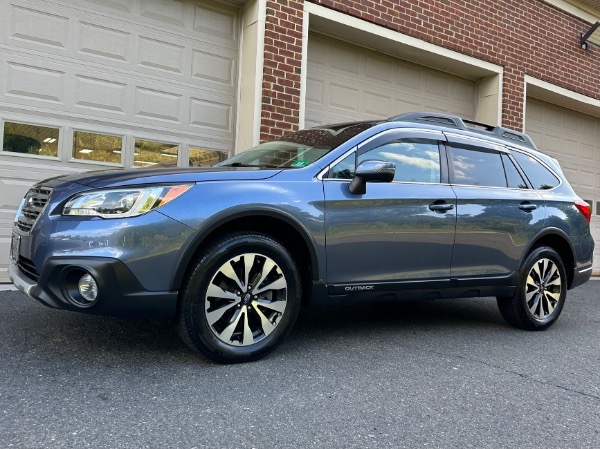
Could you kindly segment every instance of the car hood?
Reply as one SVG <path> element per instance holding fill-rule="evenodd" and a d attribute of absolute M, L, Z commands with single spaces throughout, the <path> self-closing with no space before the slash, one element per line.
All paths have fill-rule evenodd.
<path fill-rule="evenodd" d="M 63 176 L 44 181 L 43 185 L 50 186 L 65 183 L 75 183 L 95 188 L 118 187 L 122 186 L 167 183 L 183 183 L 209 181 L 215 181 L 258 180 L 267 179 L 279 173 L 281 169 L 265 169 L 250 167 L 211 167 L 207 168 L 169 168 L 104 170 Z"/>

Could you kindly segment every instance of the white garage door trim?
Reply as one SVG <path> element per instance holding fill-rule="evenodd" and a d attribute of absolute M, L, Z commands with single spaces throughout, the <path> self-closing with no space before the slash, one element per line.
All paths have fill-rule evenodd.
<path fill-rule="evenodd" d="M 538 79 L 528 75 L 525 76 L 524 103 L 526 109 L 526 100 L 528 96 L 564 107 L 596 117 L 600 117 L 600 100 L 595 99 L 573 91 L 552 84 Z M 524 130 L 525 128 L 525 117 L 524 119 Z M 525 116 L 525 110 L 523 115 Z"/>
<path fill-rule="evenodd" d="M 600 126 L 600 101 L 528 76 L 526 77 L 524 127 L 525 132 L 534 133 L 539 128 L 543 134 L 539 136 L 532 136 L 541 150 L 545 150 L 559 160 L 567 177 L 571 179 L 574 188 L 581 197 L 591 203 L 593 212 L 591 226 L 597 244 L 595 252 L 594 275 L 600 275 L 600 232 L 599 213 L 600 189 L 597 184 L 600 177 L 600 161 L 596 160 L 598 145 L 598 134 Z M 561 145 L 561 152 L 552 151 L 552 142 L 565 139 L 573 145 Z M 547 117 L 543 115 L 534 122 L 533 100 L 536 100 L 536 110 L 543 114 L 551 114 Z M 549 117 L 554 117 L 557 113 L 561 115 L 551 123 L 546 123 Z M 566 123 L 570 123 L 570 127 L 560 128 Z M 585 160 L 581 160 L 582 154 L 587 156 Z M 544 144 L 544 139 L 551 139 Z M 531 128 L 537 123 L 536 129 Z M 531 123 L 528 129 L 528 119 Z"/>
<path fill-rule="evenodd" d="M 476 109 L 476 120 L 494 125 L 501 124 L 502 110 L 502 86 L 503 68 L 499 66 L 420 40 L 316 4 L 305 2 L 303 24 L 303 55 L 301 69 L 301 81 L 299 125 L 302 129 L 305 125 L 305 106 L 308 62 L 307 55 L 309 28 L 332 37 L 373 49 L 386 54 L 435 69 L 443 68 L 446 72 L 470 79 L 479 79 L 479 85 Z"/>
<path fill-rule="evenodd" d="M 458 115 L 471 120 L 476 119 L 477 85 L 475 81 L 410 62 L 320 34 L 311 33 L 309 41 L 308 56 L 309 60 L 307 82 L 305 123 L 307 127 L 352 120 L 375 119 L 384 119 L 404 112 L 423 111 L 434 111 Z"/>

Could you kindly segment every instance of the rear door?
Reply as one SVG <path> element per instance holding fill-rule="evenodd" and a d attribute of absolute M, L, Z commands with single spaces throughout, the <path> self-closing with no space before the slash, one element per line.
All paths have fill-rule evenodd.
<path fill-rule="evenodd" d="M 324 180 L 328 284 L 374 283 L 387 283 L 395 281 L 441 279 L 449 279 L 456 218 L 456 198 L 447 181 L 447 165 L 442 142 L 444 138 L 443 133 L 404 129 L 387 131 L 364 143 L 333 166 Z M 396 163 L 396 178 L 390 183 L 368 183 L 364 195 L 351 194 L 348 188 L 357 164 L 364 160 L 381 160 Z"/>
<path fill-rule="evenodd" d="M 545 213 L 544 201 L 538 192 L 531 188 L 505 148 L 488 142 L 447 134 L 450 181 L 457 197 L 457 227 L 451 271 L 452 278 L 490 278 L 507 277 L 517 269 L 519 261 L 529 242 L 544 225 Z"/>

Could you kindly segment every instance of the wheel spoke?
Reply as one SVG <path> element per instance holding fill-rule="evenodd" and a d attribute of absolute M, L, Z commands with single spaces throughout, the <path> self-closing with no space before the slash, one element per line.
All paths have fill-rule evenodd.
<path fill-rule="evenodd" d="M 276 265 L 274 261 L 268 258 L 264 261 L 264 263 L 262 267 L 259 279 L 258 279 L 254 285 L 253 294 L 258 294 L 259 292 L 257 289 L 272 270 Z M 260 290 L 260 291 L 264 291 L 265 289 Z"/>
<path fill-rule="evenodd" d="M 547 291 L 545 292 L 548 297 L 552 298 L 553 301 L 558 302 L 560 298 L 560 292 L 553 292 Z"/>
<path fill-rule="evenodd" d="M 542 275 L 540 272 L 542 261 L 538 261 L 540 262 L 535 263 L 531 271 L 529 276 L 536 285 L 538 285 L 541 283 Z M 533 274 L 537 277 L 537 279 L 533 279 L 532 273 Z"/>
<path fill-rule="evenodd" d="M 209 311 L 207 307 L 206 313 L 206 317 L 208 322 L 210 326 L 214 325 L 218 320 L 222 318 L 225 313 L 240 302 L 240 299 L 236 297 L 236 301 L 232 303 L 226 305 L 215 310 Z M 207 301 L 207 306 L 209 303 Z"/>
<path fill-rule="evenodd" d="M 266 285 L 259 289 L 254 289 L 253 294 L 257 295 L 265 291 L 270 290 L 279 290 L 287 287 L 287 283 L 283 277 L 280 277 L 280 278 Z"/>
<path fill-rule="evenodd" d="M 236 300 L 239 302 L 239 297 L 235 294 L 231 292 L 224 290 L 221 288 L 211 283 L 208 289 L 207 293 L 207 297 L 213 297 L 225 299 Z"/>
<path fill-rule="evenodd" d="M 549 280 L 552 279 L 557 272 L 557 268 L 556 265 L 549 261 L 550 267 L 548 268 L 550 268 L 547 274 L 544 279 L 544 282 L 548 283 Z"/>
<path fill-rule="evenodd" d="M 553 312 L 556 302 L 556 301 L 551 300 L 551 298 L 547 291 L 547 294 L 543 296 L 547 307 L 548 313 L 549 314 L 551 314 Z"/>
<path fill-rule="evenodd" d="M 527 303 L 529 303 L 534 295 L 540 291 L 540 290 L 539 286 L 533 283 L 528 282 L 526 290 L 526 297 Z M 530 279 L 530 278 L 531 277 L 527 278 Z"/>
<path fill-rule="evenodd" d="M 228 343 L 231 343 L 231 338 L 239 322 L 242 315 L 241 309 L 240 311 L 236 311 L 235 317 L 231 323 L 220 333 L 219 338 L 224 341 Z"/>
<path fill-rule="evenodd" d="M 246 308 L 244 308 L 242 312 L 244 316 L 243 335 L 243 340 L 242 344 L 245 345 L 249 345 L 254 343 L 254 339 L 252 330 L 250 329 L 248 316 L 248 312 Z"/>
<path fill-rule="evenodd" d="M 275 301 L 269 302 L 262 300 L 257 300 L 252 302 L 252 304 L 255 309 L 257 306 L 266 308 L 283 314 L 286 308 L 286 301 Z"/>
<path fill-rule="evenodd" d="M 546 286 L 561 286 L 561 280 L 560 276 L 557 276 L 557 277 L 547 282 Z"/>
<path fill-rule="evenodd" d="M 249 280 L 250 272 L 255 262 L 256 256 L 256 254 L 246 254 L 243 256 L 244 260 L 244 286 L 247 287 L 250 283 L 250 278 Z"/>
<path fill-rule="evenodd" d="M 243 285 L 231 264 L 232 261 L 233 263 L 233 259 L 232 259 L 221 267 L 219 271 L 228 278 L 234 281 L 237 285 L 239 289 L 244 290 Z"/>
<path fill-rule="evenodd" d="M 534 302 L 533 303 L 529 308 L 532 314 L 532 315 L 537 316 L 536 311 L 537 310 L 540 303 L 540 297 L 543 296 L 539 293 L 538 293 L 535 298 Z"/>
<path fill-rule="evenodd" d="M 258 307 L 257 308 L 255 304 L 252 304 L 254 310 L 258 315 L 261 321 L 261 326 L 265 336 L 269 335 L 274 329 L 275 327 Z"/>

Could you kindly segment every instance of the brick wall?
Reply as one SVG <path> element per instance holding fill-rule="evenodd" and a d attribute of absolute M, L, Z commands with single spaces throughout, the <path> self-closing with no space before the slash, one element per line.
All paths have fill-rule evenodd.
<path fill-rule="evenodd" d="M 528 75 L 600 100 L 600 47 L 585 51 L 580 48 L 579 36 L 590 28 L 588 24 L 539 0 L 484 0 L 480 1 L 456 0 L 310 0 L 316 3 L 422 40 L 505 67 L 504 77 L 502 115 L 503 125 L 521 130 L 523 122 L 523 103 L 524 75 Z M 299 107 L 302 22 L 304 0 L 268 0 L 266 25 L 261 140 L 269 140 L 297 128 Z"/>

